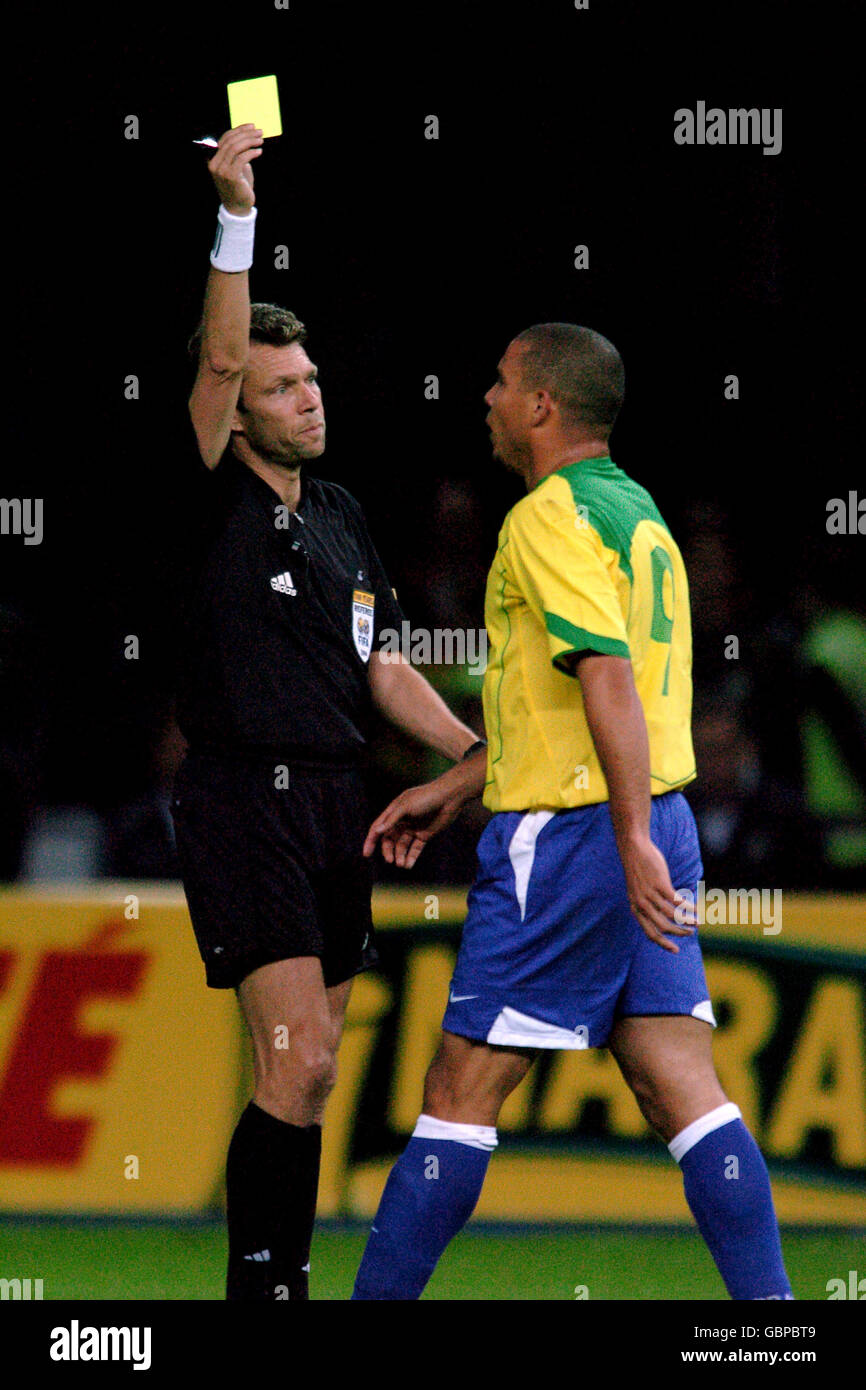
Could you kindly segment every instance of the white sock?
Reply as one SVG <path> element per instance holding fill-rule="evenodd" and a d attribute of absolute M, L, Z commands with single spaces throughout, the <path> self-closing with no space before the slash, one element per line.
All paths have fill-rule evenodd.
<path fill-rule="evenodd" d="M 696 1144 L 709 1133 L 741 1117 L 741 1111 L 735 1104 L 728 1102 L 705 1114 L 690 1124 L 674 1137 L 667 1147 L 677 1163 Z"/>
<path fill-rule="evenodd" d="M 450 1140 L 476 1148 L 492 1152 L 498 1144 L 496 1127 L 449 1122 L 426 1114 L 420 1114 L 412 1137 L 421 1137 L 433 1139 Z"/>

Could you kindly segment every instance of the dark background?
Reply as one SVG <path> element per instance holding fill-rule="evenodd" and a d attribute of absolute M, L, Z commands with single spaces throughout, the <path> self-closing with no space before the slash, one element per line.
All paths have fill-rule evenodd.
<path fill-rule="evenodd" d="M 199 317 L 218 202 L 195 137 L 227 128 L 226 81 L 276 72 L 285 131 L 254 165 L 259 213 L 251 297 L 286 304 L 309 325 L 308 349 L 322 371 L 329 449 L 314 471 L 343 483 L 364 505 L 372 535 L 413 625 L 430 623 L 449 573 L 469 575 L 466 603 L 482 626 L 483 578 L 503 516 L 522 491 L 490 458 L 483 397 L 510 337 L 530 323 L 561 318 L 591 325 L 617 344 L 627 367 L 626 403 L 611 442 L 614 460 L 651 491 L 684 551 L 693 589 L 698 709 L 719 701 L 748 719 L 764 771 L 797 797 L 800 784 L 798 643 L 816 605 L 863 605 L 863 537 L 827 535 L 826 505 L 866 478 L 854 414 L 858 227 L 850 212 L 858 87 L 846 71 L 854 7 L 692 6 L 557 3 L 396 6 L 293 0 L 287 12 L 257 0 L 242 6 L 150 7 L 35 16 L 15 47 L 19 119 L 7 145 L 7 226 L 13 241 L 5 278 L 14 357 L 2 495 L 44 498 L 44 543 L 0 536 L 4 773 L 3 872 L 15 878 L 22 840 L 40 807 L 84 804 L 109 817 L 153 788 L 155 741 L 170 719 L 176 609 L 202 486 L 185 404 L 192 377 L 184 346 Z M 772 158 L 755 147 L 677 147 L 672 113 L 701 99 L 714 106 L 784 107 L 783 152 Z M 436 519 L 444 479 L 472 506 L 470 531 Z M 375 783 L 382 797 L 413 779 L 411 759 L 395 777 L 392 758 Z M 719 650 L 724 633 L 740 636 L 739 684 Z M 291 269 L 273 270 L 273 246 L 288 244 Z M 739 376 L 740 400 L 723 399 L 725 374 Z M 590 269 L 573 269 L 573 247 L 588 244 Z M 140 660 L 124 660 L 125 635 L 140 637 Z M 424 400 L 424 376 L 439 376 L 440 400 Z M 439 116 L 440 140 L 424 139 L 424 116 Z M 140 400 L 124 400 L 124 377 L 139 377 Z M 140 120 L 138 141 L 123 138 L 127 114 Z"/>

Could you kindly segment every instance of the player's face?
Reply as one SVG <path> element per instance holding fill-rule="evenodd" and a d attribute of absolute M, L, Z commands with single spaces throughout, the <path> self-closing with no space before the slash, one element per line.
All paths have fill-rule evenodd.
<path fill-rule="evenodd" d="M 236 418 L 242 425 L 242 431 L 251 448 L 262 458 L 273 464 L 295 465 L 320 456 L 325 448 L 325 426 L 321 392 L 317 379 L 317 370 L 301 344 L 294 343 L 281 347 L 252 342 L 242 388 L 243 411 Z"/>
<path fill-rule="evenodd" d="M 526 391 L 522 384 L 520 361 L 523 349 L 512 342 L 498 365 L 496 382 L 484 397 L 488 410 L 486 422 L 490 431 L 493 455 L 509 467 L 521 472 L 529 456 L 529 441 L 532 399 L 532 393 Z"/>

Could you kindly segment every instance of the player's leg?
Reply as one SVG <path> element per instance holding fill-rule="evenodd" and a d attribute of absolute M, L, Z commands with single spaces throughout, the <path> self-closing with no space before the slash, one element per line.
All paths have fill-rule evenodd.
<path fill-rule="evenodd" d="M 695 1017 L 680 1015 L 620 1018 L 615 1024 L 608 1044 L 646 1119 L 666 1143 L 701 1116 L 729 1102 L 716 1075 L 712 1055 L 712 1025 Z"/>
<path fill-rule="evenodd" d="M 444 1031 L 439 1048 L 427 1072 L 424 1091 L 424 1114 L 448 1123 L 495 1126 L 502 1105 L 530 1069 L 537 1055 L 533 1049 L 495 1046 Z"/>
<path fill-rule="evenodd" d="M 631 959 L 632 941 L 627 896 L 622 891 L 623 906 L 610 906 L 610 875 L 622 872 L 608 817 L 606 845 L 598 843 L 604 808 L 586 807 L 570 812 L 506 812 L 493 815 L 478 844 L 479 871 L 468 898 L 468 909 L 443 1024 L 443 1043 L 427 1077 L 424 1109 L 408 1147 L 390 1176 L 357 1279 L 355 1298 L 417 1299 L 442 1251 L 474 1209 L 497 1137 L 495 1126 L 502 1103 L 520 1081 L 541 1048 L 577 1048 L 600 1045 L 609 1034 L 615 1004 Z"/>
<path fill-rule="evenodd" d="M 425 1082 L 424 1107 L 408 1145 L 391 1172 L 375 1218 L 355 1284 L 354 1300 L 409 1300 L 419 1298 L 446 1246 L 465 1224 L 477 1204 L 491 1154 L 497 1143 L 496 1124 L 502 1104 L 531 1067 L 536 1054 L 528 1049 L 498 1047 L 445 1032 Z"/>
<path fill-rule="evenodd" d="M 766 1165 L 736 1106 L 727 1100 L 716 1076 L 711 1051 L 713 1016 L 698 934 L 678 940 L 679 953 L 662 952 L 634 923 L 636 947 L 619 1000 L 609 1044 L 646 1117 L 666 1142 L 682 1169 L 686 1198 L 732 1297 L 739 1299 L 792 1297 L 784 1267 Z M 652 819 L 653 837 L 665 855 L 674 885 L 696 894 L 702 870 L 694 816 L 681 792 L 653 798 Z"/>
<path fill-rule="evenodd" d="M 686 1199 L 732 1299 L 788 1299 L 793 1296 L 785 1270 L 766 1164 L 754 1140 L 744 1124 L 738 1107 L 727 1100 L 716 1075 L 712 1057 L 711 1025 L 694 1016 L 622 1016 L 615 1025 L 608 1044 L 646 1119 L 666 1142 L 682 1169 Z"/>
<path fill-rule="evenodd" d="M 229 1251 L 227 1298 L 254 1301 L 269 1298 L 306 1299 L 310 1244 L 315 1213 L 320 1161 L 322 1112 L 336 1075 L 336 1054 L 351 981 L 326 991 L 319 959 L 300 957 L 269 963 L 245 976 L 238 987 L 238 1000 L 252 1039 L 255 1094 L 240 1118 L 230 1144 L 226 1174 Z"/>

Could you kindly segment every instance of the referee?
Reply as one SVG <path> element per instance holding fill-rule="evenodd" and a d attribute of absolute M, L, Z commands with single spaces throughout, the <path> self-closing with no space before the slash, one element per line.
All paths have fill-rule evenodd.
<path fill-rule="evenodd" d="M 176 779 L 173 807 L 178 853 L 191 918 L 210 988 L 235 988 L 253 1044 L 255 1091 L 232 1136 L 227 1161 L 228 1266 L 226 1296 L 232 1300 L 307 1299 L 310 1246 L 316 1205 L 323 1110 L 335 1077 L 336 1055 L 353 977 L 377 959 L 373 938 L 370 861 L 362 853 L 369 817 L 360 765 L 370 708 L 454 761 L 483 764 L 483 745 L 407 662 L 380 653 L 382 629 L 401 629 L 402 617 L 356 501 L 340 486 L 302 474 L 302 465 L 325 452 L 325 421 L 317 370 L 304 348 L 305 328 L 291 313 L 274 305 L 250 304 L 248 284 L 255 220 L 252 162 L 262 154 L 262 131 L 247 124 L 224 133 L 208 166 L 221 201 L 201 324 L 190 344 L 199 366 L 189 405 L 201 459 L 210 472 L 207 542 L 186 611 L 178 696 L 178 722 L 190 746 Z"/>
<path fill-rule="evenodd" d="M 440 1255 L 475 1208 L 496 1139 L 499 1109 L 543 1050 L 609 1046 L 643 1113 L 681 1168 L 686 1198 L 732 1299 L 787 1299 L 792 1297 L 782 1258 L 766 1165 L 736 1106 L 726 1098 L 714 1070 L 711 1046 L 714 1018 L 697 936 L 684 923 L 703 873 L 695 821 L 681 789 L 696 777 L 691 734 L 691 628 L 687 578 L 679 549 L 650 495 L 612 461 L 607 442 L 624 395 L 624 367 L 614 346 L 589 328 L 564 323 L 535 325 L 510 343 L 486 398 L 494 455 L 523 478 L 528 492 L 504 518 L 484 602 L 490 650 L 482 698 L 489 741 L 486 776 L 477 759 L 395 799 L 369 830 L 368 853 L 381 841 L 385 858 L 411 868 L 439 821 L 482 792 L 493 815 L 483 834 L 438 1052 L 426 1076 L 424 1111 L 384 1190 L 355 1285 L 356 1300 L 418 1299 Z"/>

